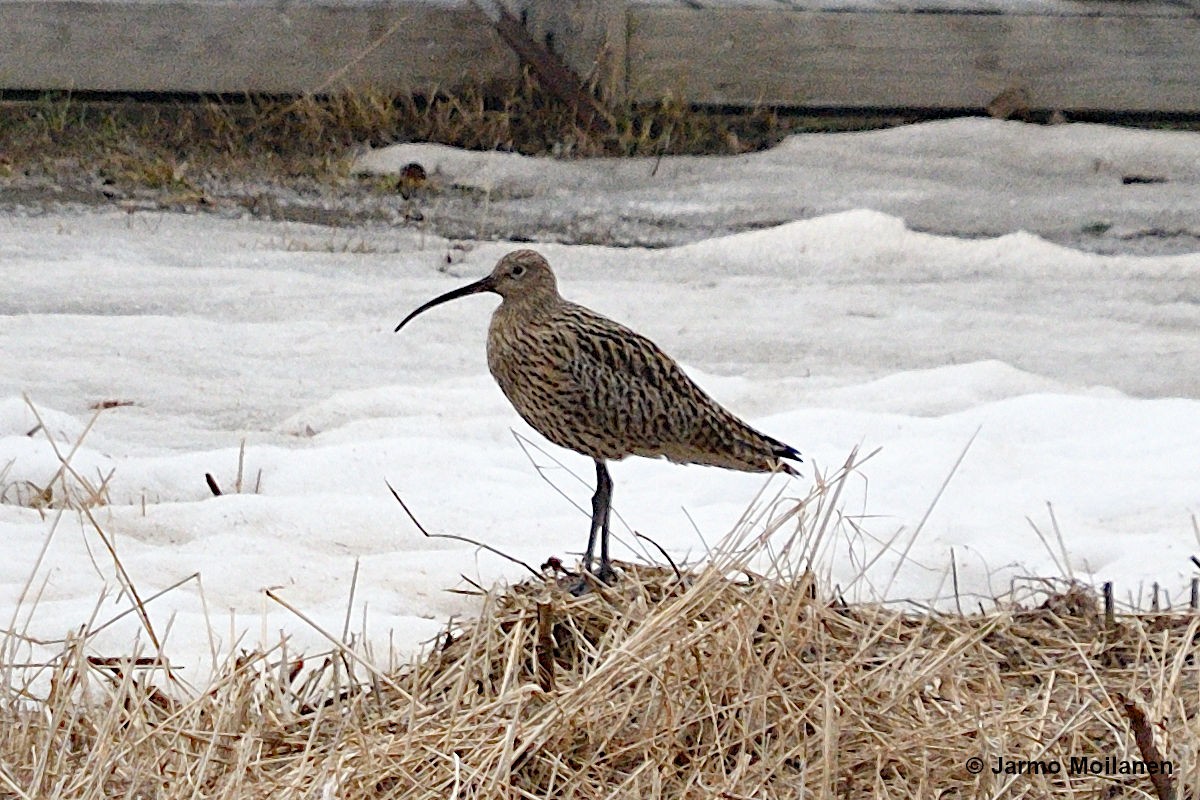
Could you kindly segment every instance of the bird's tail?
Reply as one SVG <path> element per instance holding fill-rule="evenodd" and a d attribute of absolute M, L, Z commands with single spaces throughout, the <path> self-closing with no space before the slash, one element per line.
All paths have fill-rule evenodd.
<path fill-rule="evenodd" d="M 793 476 L 799 476 L 800 472 L 790 464 L 786 463 L 785 459 L 792 460 L 802 464 L 803 461 L 801 453 L 791 446 L 770 437 L 766 437 L 772 446 L 772 452 L 777 461 L 779 470 Z"/>
<path fill-rule="evenodd" d="M 715 424 L 700 427 L 695 438 L 684 446 L 647 453 L 651 456 L 664 456 L 677 463 L 696 463 L 749 472 L 771 472 L 780 471 L 793 476 L 801 474 L 784 460 L 802 461 L 801 454 L 796 449 L 753 428 L 725 411 Z"/>

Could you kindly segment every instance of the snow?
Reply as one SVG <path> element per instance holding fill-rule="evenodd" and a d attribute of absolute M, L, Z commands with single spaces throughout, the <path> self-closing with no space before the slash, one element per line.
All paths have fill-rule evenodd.
<path fill-rule="evenodd" d="M 678 561 L 696 561 L 737 524 L 756 497 L 799 497 L 857 448 L 876 453 L 849 481 L 841 512 L 850 520 L 823 554 L 822 569 L 853 598 L 951 602 L 951 558 L 962 604 L 989 603 L 1029 575 L 1115 581 L 1120 599 L 1146 604 L 1154 581 L 1176 602 L 1187 599 L 1200 498 L 1200 254 L 1108 255 L 1072 249 L 1012 226 L 1012 197 L 1092 197 L 1117 215 L 1196 215 L 1198 135 L 1134 132 L 1092 125 L 1056 128 L 956 120 L 879 133 L 796 137 L 770 153 L 719 159 L 663 159 L 658 185 L 637 162 L 560 162 L 408 144 L 368 155 L 371 169 L 395 168 L 418 155 L 448 182 L 508 187 L 549 216 L 629 205 L 676 223 L 732 204 L 791 219 L 764 229 L 713 236 L 694 224 L 685 244 L 660 250 L 542 242 L 565 295 L 644 332 L 675 357 L 712 395 L 760 428 L 805 452 L 804 478 L 790 480 L 634 459 L 612 465 L 618 558 L 661 560 L 630 535 L 630 528 L 652 537 Z M 485 274 L 513 242 L 448 241 L 413 225 L 355 230 L 356 252 L 345 252 L 345 231 L 246 219 L 64 208 L 51 214 L 9 216 L 0 228 L 0 494 L 0 622 L 45 642 L 129 610 L 101 530 L 143 599 L 169 655 L 198 681 L 223 653 L 289 638 L 290 649 L 325 650 L 323 635 L 264 593 L 267 588 L 336 637 L 348 626 L 382 652 L 393 645 L 405 654 L 475 607 L 475 599 L 449 590 L 525 578 L 523 567 L 460 542 L 423 537 L 390 496 L 389 481 L 429 530 L 477 538 L 535 567 L 552 555 L 571 563 L 585 543 L 592 468 L 587 458 L 551 446 L 520 421 L 487 374 L 483 345 L 493 297 L 471 297 L 428 312 L 397 335 L 394 324 L 419 303 Z M 1169 171 L 1173 195 L 1102 194 L 1086 166 L 1098 151 L 1124 168 Z M 61 466 L 50 440 L 80 478 L 103 492 L 89 516 L 38 501 Z M 984 239 L 919 232 L 913 222 L 934 202 L 1000 236 Z M 846 208 L 804 214 L 786 202 L 793 178 L 819 161 L 824 194 Z M 129 654 L 140 624 L 128 614 L 92 638 L 98 655 Z M 1009 181 L 1008 194 L 996 193 L 961 161 L 968 156 Z M 1051 227 L 1080 209 L 1045 201 L 1036 213 Z M 918 171 L 932 183 L 903 205 L 875 199 L 909 194 Z M 26 661 L 56 650 L 48 643 L 8 657 Z M 1005 148 L 977 149 L 1000 136 Z M 213 497 L 205 473 L 225 491 Z"/>
<path fill-rule="evenodd" d="M 728 160 L 720 157 L 639 158 L 543 163 L 512 153 L 469 153 L 433 144 L 405 144 L 365 154 L 357 164 L 362 173 L 395 171 L 411 160 L 425 165 L 434 182 L 471 188 L 488 199 L 484 211 L 461 227 L 505 231 L 568 242 L 681 244 L 724 234 L 868 207 L 904 219 L 913 230 L 975 238 L 1027 231 L 1049 241 L 1095 252 L 1183 253 L 1200 249 L 1200 149 L 1194 132 L 1124 129 L 1088 124 L 1032 126 L 1018 122 L 963 118 L 876 131 L 795 136 L 773 149 Z"/>

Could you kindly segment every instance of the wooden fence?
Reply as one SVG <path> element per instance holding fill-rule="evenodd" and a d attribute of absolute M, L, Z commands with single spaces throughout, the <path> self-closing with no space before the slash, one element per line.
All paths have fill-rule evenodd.
<path fill-rule="evenodd" d="M 1200 6 L 1189 0 L 649 0 L 507 0 L 537 41 L 545 43 L 580 75 L 598 77 L 614 95 L 641 102 L 671 95 L 695 103 L 835 108 L 978 109 L 1005 93 L 1036 109 L 1200 113 Z M 402 91 L 473 83 L 502 87 L 518 75 L 519 62 L 485 15 L 469 2 L 421 0 L 0 0 L 0 88 L 14 90 L 222 93 L 319 93 L 350 86 Z"/>

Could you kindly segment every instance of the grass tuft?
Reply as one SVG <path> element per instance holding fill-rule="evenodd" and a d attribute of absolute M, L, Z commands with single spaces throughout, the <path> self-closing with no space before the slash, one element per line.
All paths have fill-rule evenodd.
<path fill-rule="evenodd" d="M 769 108 L 730 110 L 695 107 L 667 98 L 657 103 L 624 108 L 617 113 L 616 133 L 601 135 L 579 128 L 571 108 L 546 96 L 529 75 L 503 96 L 480 87 L 397 95 L 369 89 L 348 90 L 328 95 L 287 98 L 258 96 L 145 99 L 78 98 L 66 93 L 50 93 L 33 100 L 0 100 L 0 161 L 7 175 L 77 176 L 82 172 L 117 189 L 193 191 L 207 179 L 273 179 L 304 178 L 335 182 L 345 178 L 355 148 L 410 141 L 436 142 L 476 150 L 498 150 L 565 157 L 736 153 L 765 148 L 800 130 L 879 125 L 880 121 L 791 116 Z"/>
<path fill-rule="evenodd" d="M 90 652 L 87 630 L 69 640 L 39 675 L 49 688 L 38 695 L 14 668 L 0 708 L 0 796 L 76 798 L 106 796 L 246 798 L 287 797 L 387 798 L 648 797 L 1160 797 L 1200 786 L 1200 713 L 1195 645 L 1200 619 L 1193 613 L 1124 614 L 1108 625 L 1091 589 L 1072 583 L 1036 604 L 1001 604 L 993 611 L 968 615 L 845 602 L 804 566 L 834 533 L 828 506 L 855 465 L 849 464 L 805 499 L 768 502 L 768 516 L 756 513 L 698 568 L 680 570 L 624 564 L 621 582 L 576 598 L 551 576 L 480 594 L 478 619 L 451 625 L 420 657 L 401 669 L 364 668 L 368 652 L 344 646 L 304 662 L 285 648 L 238 654 L 203 687 L 188 688 L 174 677 L 160 649 L 154 657 L 98 658 Z M 1139 761 L 1150 751 L 1170 763 L 1170 781 L 1106 771 L 1073 771 L 1071 759 Z M 998 758 L 1057 765 L 1057 770 L 993 773 Z"/>

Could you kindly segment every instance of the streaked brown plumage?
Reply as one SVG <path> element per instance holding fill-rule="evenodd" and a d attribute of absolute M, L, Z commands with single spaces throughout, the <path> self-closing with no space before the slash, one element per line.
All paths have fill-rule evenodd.
<path fill-rule="evenodd" d="M 605 580 L 612 577 L 608 554 L 608 520 L 612 485 L 604 462 L 629 456 L 662 457 L 677 463 L 697 463 L 744 471 L 797 473 L 781 459 L 800 460 L 800 454 L 793 448 L 750 427 L 705 394 L 672 359 L 647 338 L 559 295 L 555 276 L 545 259 L 533 250 L 517 250 L 500 259 L 491 274 L 477 282 L 442 295 L 416 309 L 397 326 L 397 331 L 421 312 L 447 301 L 488 290 L 504 298 L 491 320 L 487 347 L 489 370 L 521 417 L 551 442 L 594 458 L 597 470 L 597 490 L 593 500 L 593 519 L 584 564 L 590 572 L 596 536 L 600 533 L 601 563 L 598 576 Z"/>

